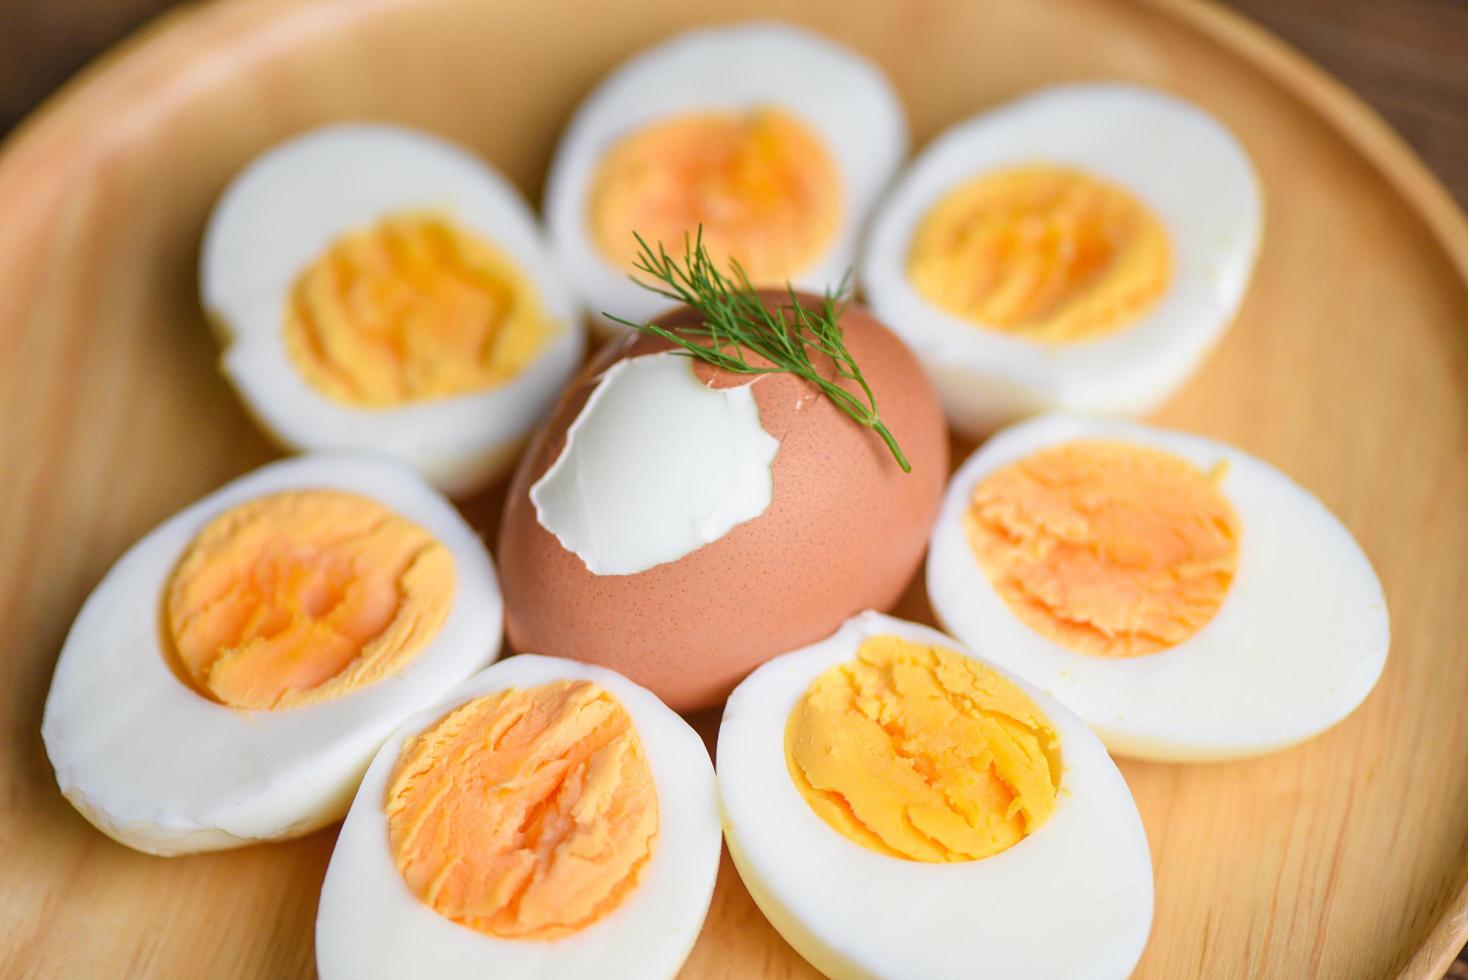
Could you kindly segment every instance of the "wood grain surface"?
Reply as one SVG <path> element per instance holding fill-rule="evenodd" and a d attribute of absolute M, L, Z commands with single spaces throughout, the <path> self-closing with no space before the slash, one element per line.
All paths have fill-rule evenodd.
<path fill-rule="evenodd" d="M 1252 17 L 1312 57 L 1385 116 L 1426 161 L 1462 205 L 1468 202 L 1468 55 L 1468 2 L 1461 0 L 1218 0 Z M 8 130 L 52 90 L 93 57 L 156 14 L 180 5 L 181 0 L 6 0 L 0 7 L 0 134 Z"/>
<path fill-rule="evenodd" d="M 1468 1 L 1452 0 L 1226 0 L 1230 4 L 1286 39 L 1351 87 L 1389 121 L 1424 158 L 1462 205 L 1468 202 Z"/>
<path fill-rule="evenodd" d="M 655 37 L 697 22 L 774 11 L 830 32 L 879 60 L 900 86 L 920 141 L 953 120 L 1050 80 L 1128 78 L 1180 92 L 1221 116 L 1252 152 L 1267 191 L 1267 226 L 1259 270 L 1237 325 L 1195 381 L 1155 419 L 1229 440 L 1274 462 L 1320 496 L 1355 533 L 1380 571 L 1394 619 L 1393 652 L 1379 688 L 1351 719 L 1307 745 L 1259 760 L 1200 766 L 1123 763 L 1148 831 L 1157 873 L 1157 917 L 1140 976 L 1440 976 L 1468 934 L 1468 603 L 1468 225 L 1445 191 L 1392 132 L 1341 87 L 1263 33 L 1220 9 L 1180 1 L 889 0 L 856 17 L 841 0 L 690 5 L 657 0 L 626 4 L 592 32 L 577 1 L 230 0 L 174 15 L 88 73 L 15 135 L 0 158 L 0 603 L 8 641 L 0 669 L 0 976 L 310 976 L 313 909 L 334 833 L 228 853 L 164 860 L 133 853 L 96 833 L 57 794 L 39 739 L 40 710 L 62 636 L 86 593 L 130 542 L 177 508 L 273 455 L 214 370 L 215 351 L 198 309 L 194 269 L 200 232 L 215 196 L 241 164 L 274 140 L 327 119 L 374 116 L 426 126 L 472 146 L 535 195 L 556 134 L 579 98 L 610 65 Z M 725 864 L 709 922 L 684 972 L 698 978 L 814 976 L 769 927 Z M 464 503 L 471 520 L 486 528 L 497 509 L 494 494 Z M 915 593 L 902 611 L 925 614 Z"/>

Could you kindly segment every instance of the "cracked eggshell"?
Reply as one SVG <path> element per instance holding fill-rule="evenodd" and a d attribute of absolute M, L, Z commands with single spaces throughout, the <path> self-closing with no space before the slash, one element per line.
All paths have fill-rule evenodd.
<path fill-rule="evenodd" d="M 550 469 L 528 490 L 539 522 L 598 575 L 634 574 L 685 556 L 766 512 L 774 496 L 771 466 L 780 442 L 763 427 L 751 385 L 712 387 L 698 376 L 694 361 L 674 350 L 618 360 L 606 370 L 567 433 L 565 446 Z M 622 439 L 623 432 L 659 431 L 661 439 Z M 654 521 L 640 520 L 635 515 L 656 515 Z M 659 473 L 658 480 L 647 480 L 646 473 Z"/>
<path fill-rule="evenodd" d="M 854 303 L 841 318 L 847 345 L 874 390 L 881 415 L 914 467 L 905 474 L 878 436 L 851 419 L 807 382 L 788 374 L 770 374 L 752 381 L 698 364 L 697 373 L 717 388 L 750 383 L 762 426 L 781 443 L 772 464 L 773 494 L 767 510 L 690 553 L 634 574 L 598 575 L 539 522 L 529 491 L 561 455 L 569 430 L 607 370 L 619 361 L 669 349 L 659 338 L 629 336 L 604 348 L 567 392 L 520 462 L 508 494 L 497 551 L 505 594 L 510 645 L 607 666 L 646 686 L 676 710 L 693 710 L 717 703 L 752 669 L 780 652 L 816 641 L 860 609 L 889 607 L 901 595 L 921 559 L 948 469 L 948 440 L 936 395 L 915 358 L 894 334 Z M 696 315 L 682 307 L 659 321 L 673 328 Z M 659 430 L 618 432 L 621 440 L 666 438 Z M 764 293 L 767 303 L 779 302 L 782 294 Z"/>

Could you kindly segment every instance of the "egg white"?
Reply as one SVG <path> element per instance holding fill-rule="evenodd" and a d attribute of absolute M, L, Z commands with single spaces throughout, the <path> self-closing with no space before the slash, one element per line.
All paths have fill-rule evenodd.
<path fill-rule="evenodd" d="M 1364 700 L 1383 671 L 1389 645 L 1389 619 L 1382 588 L 1365 554 L 1349 532 L 1317 499 L 1267 463 L 1214 439 L 1127 422 L 1051 414 L 1009 428 L 994 436 L 961 466 L 952 479 L 931 538 L 926 571 L 927 590 L 937 618 L 955 637 L 982 646 L 992 659 L 1056 697 L 1081 716 L 1116 754 L 1158 760 L 1197 761 L 1255 755 L 1296 744 L 1340 722 Z M 1235 509 L 1242 527 L 1236 576 L 1217 614 L 1193 636 L 1168 650 L 1125 659 L 1077 653 L 1036 633 L 1012 613 L 978 564 L 962 524 L 974 486 L 990 473 L 1048 446 L 1079 439 L 1118 440 L 1170 452 L 1207 472 L 1226 463 L 1219 488 Z"/>
<path fill-rule="evenodd" d="M 713 388 L 697 378 L 692 360 L 670 350 L 617 361 L 606 370 L 567 432 L 561 453 L 528 492 L 539 522 L 596 575 L 631 575 L 684 557 L 764 513 L 773 501 L 773 463 L 780 441 L 763 428 L 750 384 Z"/>
<path fill-rule="evenodd" d="M 341 831 L 323 884 L 316 926 L 317 967 L 323 980 L 422 977 L 450 980 L 473 977 L 589 977 L 637 980 L 674 976 L 692 948 L 708 910 L 719 863 L 720 829 L 716 787 L 709 755 L 697 733 L 650 692 L 610 670 L 558 658 L 523 654 L 508 658 L 461 684 L 439 703 L 407 720 L 384 744 L 369 769 Z M 644 749 L 659 801 L 659 832 L 650 858 L 635 889 L 605 917 L 570 936 L 548 941 L 505 939 L 484 934 L 443 917 L 412 893 L 392 859 L 384 804 L 391 776 L 405 742 L 465 702 L 500 689 L 538 685 L 561 679 L 593 681 L 617 698 L 630 716 Z"/>
<path fill-rule="evenodd" d="M 126 552 L 91 592 L 65 640 L 45 707 L 42 736 L 61 791 L 90 822 L 121 843 L 156 855 L 206 851 L 301 835 L 341 817 L 373 753 L 400 722 L 499 655 L 503 610 L 495 571 L 483 543 L 448 502 L 412 472 L 397 463 L 364 457 L 325 454 L 298 457 L 267 465 L 228 484 L 164 522 Z M 202 528 L 225 510 L 255 498 L 292 489 L 336 489 L 366 496 L 428 530 L 452 555 L 455 577 L 454 602 L 441 628 L 413 660 L 392 677 L 329 701 L 270 711 L 238 709 L 215 702 L 194 691 L 170 669 L 161 617 L 166 585 L 183 552 Z"/>
<path fill-rule="evenodd" d="M 670 304 L 629 281 L 628 272 L 604 258 L 587 227 L 587 200 L 594 174 L 610 149 L 623 137 L 658 120 L 690 112 L 777 107 L 798 119 L 822 140 L 843 182 L 843 209 L 827 250 L 793 279 L 797 287 L 818 291 L 835 286 L 854 261 L 858 239 L 869 212 L 906 155 L 908 146 L 906 114 L 889 80 L 868 60 L 812 32 L 781 24 L 760 22 L 688 31 L 635 56 L 609 75 L 578 109 L 558 145 L 547 180 L 543 208 L 553 248 L 601 331 L 622 329 L 600 315 L 608 312 L 631 320 L 651 319 Z M 663 243 L 676 255 L 682 243 Z"/>
<path fill-rule="evenodd" d="M 1127 786 L 1097 738 L 1065 707 L 1000 667 L 994 668 L 1026 693 L 1045 714 L 1059 739 L 1062 773 L 1055 811 L 1036 831 L 1003 852 L 974 862 L 923 863 L 882 855 L 853 842 L 825 823 L 808 805 L 789 776 L 784 747 L 787 719 L 811 683 L 828 668 L 853 660 L 863 639 L 890 634 L 974 656 L 949 637 L 920 625 L 868 611 L 850 619 L 830 638 L 765 663 L 730 696 L 720 728 L 717 756 L 726 838 L 733 861 L 756 903 L 786 940 L 819 970 L 833 978 L 877 977 L 944 978 L 960 976 L 1109 978 L 1126 976 L 1139 959 L 1152 923 L 1153 896 L 1151 862 L 1143 826 Z"/>
<path fill-rule="evenodd" d="M 283 143 L 256 159 L 234 180 L 216 206 L 204 238 L 200 271 L 202 303 L 222 338 L 221 368 L 254 416 L 285 447 L 299 450 L 370 451 L 401 459 L 447 493 L 468 493 L 501 473 L 581 360 L 585 329 L 570 290 L 561 280 L 530 209 L 511 183 L 463 149 L 430 135 L 385 124 L 340 124 L 317 129 Z M 558 325 L 534 360 L 518 375 L 491 389 L 388 407 L 353 406 L 320 392 L 297 370 L 284 345 L 283 319 L 295 279 L 338 238 L 394 214 L 417 211 L 444 213 L 506 254 L 528 278 L 545 313 Z"/>
<path fill-rule="evenodd" d="M 919 154 L 875 213 L 860 264 L 861 283 L 872 310 L 911 345 L 931 375 L 953 426 L 975 436 L 1029 413 L 1056 410 L 1135 416 L 1156 407 L 1186 381 L 1231 322 L 1243 298 L 1252 270 L 1263 226 L 1261 191 L 1251 163 L 1238 141 L 1219 123 L 1193 104 L 1157 91 L 1121 83 L 1054 86 L 953 126 Z M 1060 344 L 1039 342 L 975 324 L 935 306 L 917 291 L 906 275 L 907 254 L 918 225 L 945 194 L 970 179 L 998 169 L 1037 163 L 1071 166 L 1123 186 L 1153 212 L 1167 230 L 1172 249 L 1172 279 L 1154 306 L 1133 322 L 1099 338 Z"/>

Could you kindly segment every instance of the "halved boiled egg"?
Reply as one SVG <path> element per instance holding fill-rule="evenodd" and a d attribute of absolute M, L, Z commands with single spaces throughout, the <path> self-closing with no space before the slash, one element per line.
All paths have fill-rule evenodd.
<path fill-rule="evenodd" d="M 1176 97 L 1126 84 L 1056 86 L 956 125 L 920 154 L 876 213 L 860 266 L 862 284 L 872 309 L 908 341 L 933 377 L 952 425 L 974 435 L 1045 409 L 1132 416 L 1156 407 L 1186 380 L 1232 320 L 1244 296 L 1261 235 L 1262 207 L 1258 182 L 1246 153 L 1226 129 L 1202 110 Z"/>
<path fill-rule="evenodd" d="M 1389 645 L 1388 613 L 1380 582 L 1351 533 L 1315 498 L 1271 466 L 1226 444 L 1193 435 L 1118 421 L 1051 415 L 1005 429 L 976 451 L 953 476 L 930 543 L 925 580 L 934 611 L 947 630 L 1060 700 L 1087 721 L 1114 753 L 1162 760 L 1207 760 L 1259 754 L 1303 741 L 1345 718 L 1370 692 L 1383 669 Z"/>
<path fill-rule="evenodd" d="M 557 149 L 548 178 L 543 206 L 552 244 L 586 305 L 595 313 L 609 312 L 630 320 L 649 319 L 670 304 L 628 281 L 639 245 L 633 233 L 676 254 L 698 230 L 720 270 L 735 256 L 755 285 L 784 286 L 787 281 L 818 292 L 835 286 L 853 263 L 857 240 L 869 211 L 907 153 L 906 114 L 887 78 L 863 57 L 808 31 L 769 22 L 693 30 L 640 54 L 621 66 L 588 97 L 571 121 Z"/>
<path fill-rule="evenodd" d="M 79 812 L 110 837 L 138 849 L 161 855 L 211 850 L 303 834 L 341 817 L 371 756 L 399 723 L 498 656 L 503 612 L 495 571 L 482 542 L 448 502 L 402 464 L 369 457 L 316 454 L 274 463 L 241 477 L 169 519 L 129 549 L 92 591 L 66 638 L 46 703 L 42 735 L 60 787 Z"/>
<path fill-rule="evenodd" d="M 1138 961 L 1151 927 L 1153 876 L 1144 829 L 1126 783 L 1097 738 L 1066 707 L 930 628 L 869 612 L 857 615 L 826 640 L 776 658 L 752 673 L 728 699 L 719 733 L 717 767 L 729 852 L 756 903 L 787 941 L 830 977 L 1125 977 Z"/>
<path fill-rule="evenodd" d="M 514 186 L 467 152 L 435 137 L 390 125 L 345 124 L 321 128 L 286 142 L 253 161 L 226 190 L 209 222 L 201 259 L 202 302 L 223 343 L 222 369 L 259 422 L 288 449 L 373 451 L 405 461 L 446 492 L 467 493 L 499 474 L 580 361 L 585 339 L 576 304 L 552 265 L 533 215 Z"/>
<path fill-rule="evenodd" d="M 321 893 L 316 932 L 317 965 L 323 980 L 416 977 L 673 977 L 687 956 L 707 914 L 719 862 L 720 824 L 713 769 L 700 736 L 655 696 L 610 670 L 528 653 L 506 659 L 460 685 L 443 702 L 411 718 L 387 741 L 371 765 L 339 835 Z"/>

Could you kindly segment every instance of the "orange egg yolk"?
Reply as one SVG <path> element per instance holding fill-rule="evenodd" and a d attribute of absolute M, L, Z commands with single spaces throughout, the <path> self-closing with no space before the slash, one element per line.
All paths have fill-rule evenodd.
<path fill-rule="evenodd" d="M 964 523 L 979 565 L 1012 611 L 1035 631 L 1071 650 L 1106 657 L 1129 657 L 1165 650 L 1190 638 L 1217 613 L 1231 586 L 1238 565 L 1240 524 L 1233 507 L 1218 488 L 1223 466 L 1208 475 L 1184 459 L 1153 448 L 1112 441 L 1086 440 L 1049 447 L 991 473 L 975 486 Z"/>
<path fill-rule="evenodd" d="M 401 214 L 340 236 L 299 275 L 291 290 L 284 319 L 284 342 L 289 358 L 311 386 L 335 400 L 357 406 L 381 408 L 475 392 L 494 387 L 518 375 L 533 360 L 553 330 L 530 280 L 509 258 L 481 238 L 447 218 L 431 214 Z"/>
<path fill-rule="evenodd" d="M 906 275 L 919 293 L 941 309 L 975 323 L 1037 341 L 1070 342 L 1103 336 L 1128 324 L 1152 307 L 1168 285 L 1171 273 L 1171 250 L 1165 228 L 1146 206 L 1120 186 L 1073 169 L 1037 164 L 998 171 L 968 181 L 948 193 L 925 215 L 909 248 Z"/>
<path fill-rule="evenodd" d="M 829 668 L 813 682 L 788 718 L 785 737 L 786 763 L 793 782 L 812 809 L 832 828 L 864 847 L 894 857 L 923 862 L 956 862 L 980 859 L 1005 850 L 1042 825 L 1054 809 L 1060 774 L 1059 741 L 1047 718 L 1023 691 L 991 669 L 956 652 L 887 635 L 868 638 L 860 646 L 855 660 Z"/>
<path fill-rule="evenodd" d="M 562 680 L 531 688 L 500 690 L 465 703 L 404 745 L 385 802 L 391 854 L 410 889 L 439 914 L 484 934 L 511 939 L 552 939 L 579 931 L 616 909 L 635 888 L 651 855 L 660 824 L 655 787 L 641 742 L 626 710 L 611 694 L 591 682 Z"/>
<path fill-rule="evenodd" d="M 589 192 L 589 223 L 592 237 L 605 257 L 616 266 L 631 269 L 638 249 L 634 231 L 655 248 L 660 243 L 675 252 L 701 225 L 703 241 L 721 270 L 733 256 L 755 284 L 782 284 L 817 260 L 833 239 L 843 203 L 839 172 L 821 139 L 800 121 L 776 109 L 766 108 L 743 113 L 711 112 L 684 115 L 648 125 L 617 142 L 599 165 Z"/>
<path fill-rule="evenodd" d="M 340 491 L 294 490 L 259 498 L 228 510 L 205 526 L 185 551 L 166 588 L 165 623 L 180 673 L 201 693 L 227 706 L 256 709 L 275 709 L 327 701 L 379 681 L 405 666 L 426 647 L 443 623 L 452 604 L 456 577 L 450 552 L 427 531 L 368 498 Z"/>

